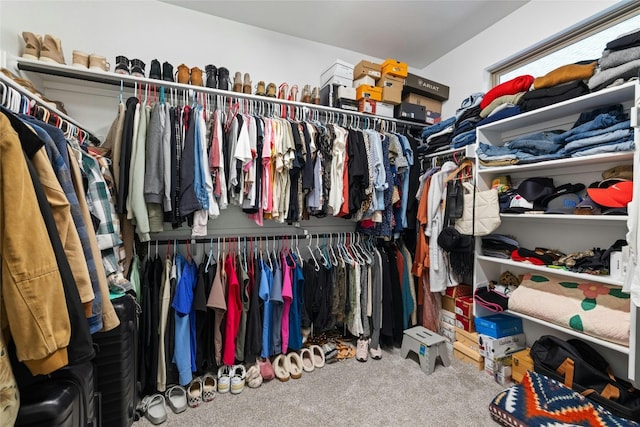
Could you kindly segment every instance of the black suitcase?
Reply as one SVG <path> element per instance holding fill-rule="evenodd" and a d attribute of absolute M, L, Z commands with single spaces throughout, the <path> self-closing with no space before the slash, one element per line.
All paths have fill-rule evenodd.
<path fill-rule="evenodd" d="M 16 426 L 97 426 L 97 422 L 94 407 L 95 402 L 94 377 L 94 371 L 92 362 L 86 362 L 81 364 L 62 368 L 52 373 L 47 377 L 38 377 L 38 380 L 20 389 L 20 407 L 16 422 Z"/>
<path fill-rule="evenodd" d="M 96 352 L 95 362 L 97 390 L 100 395 L 100 417 L 104 426 L 131 426 L 134 420 L 135 408 L 137 403 L 136 382 L 137 322 L 137 304 L 133 296 L 127 294 L 111 301 L 120 321 L 119 327 L 107 332 L 100 332 L 93 335 Z"/>

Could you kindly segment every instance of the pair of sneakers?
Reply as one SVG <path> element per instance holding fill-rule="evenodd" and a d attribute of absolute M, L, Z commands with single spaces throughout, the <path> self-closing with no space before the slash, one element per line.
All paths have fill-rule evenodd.
<path fill-rule="evenodd" d="M 371 338 L 366 338 L 362 337 L 357 340 L 356 352 L 355 359 L 361 362 L 366 362 L 370 354 L 372 359 L 377 360 L 382 359 L 382 353 L 379 344 L 377 348 L 370 347 Z"/>
<path fill-rule="evenodd" d="M 221 365 L 218 371 L 218 393 L 225 393 L 230 392 L 233 394 L 240 394 L 243 390 L 245 385 L 246 375 L 246 368 L 242 365 Z"/>

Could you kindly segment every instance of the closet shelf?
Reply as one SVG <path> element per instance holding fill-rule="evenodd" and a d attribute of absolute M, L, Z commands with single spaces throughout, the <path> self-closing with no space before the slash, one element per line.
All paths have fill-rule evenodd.
<path fill-rule="evenodd" d="M 585 334 L 559 325 L 524 314 L 509 310 L 505 313 L 516 316 L 534 323 L 536 323 L 583 340 L 589 342 L 611 349 L 623 354 L 629 354 L 629 347 L 614 343 Z"/>
<path fill-rule="evenodd" d="M 44 108 L 50 112 L 50 114 L 55 114 L 61 119 L 78 128 L 87 134 L 89 134 L 94 143 L 100 143 L 100 140 L 95 136 L 96 134 L 88 129 L 83 125 L 79 123 L 75 120 L 52 105 L 52 103 L 46 102 L 27 89 L 15 82 L 4 74 L 0 73 L 0 82 L 1 82 L 15 90 L 30 100 L 32 100 L 38 105 Z"/>
<path fill-rule="evenodd" d="M 160 86 L 185 91 L 190 90 L 201 93 L 227 97 L 243 99 L 251 101 L 291 106 L 313 111 L 343 115 L 364 119 L 368 119 L 380 122 L 386 122 L 421 128 L 429 125 L 425 123 L 421 123 L 345 110 L 319 105 L 268 97 L 210 88 L 203 86 L 196 86 L 147 78 L 86 69 L 67 65 L 48 63 L 36 60 L 31 60 L 19 57 L 16 61 L 17 69 L 53 76 L 76 79 L 101 84 L 115 86 L 123 86 L 131 88 L 142 85 Z"/>
<path fill-rule="evenodd" d="M 566 158 L 530 164 L 488 167 L 479 166 L 478 174 L 482 175 L 510 173 L 526 174 L 530 175 L 532 172 L 541 175 L 547 174 L 553 171 L 557 174 L 558 169 L 565 170 L 571 169 L 570 173 L 575 173 L 577 168 L 606 170 L 602 165 L 616 162 L 627 161 L 633 161 L 633 152 L 624 152 L 601 154 L 590 156 L 571 158 Z"/>
<path fill-rule="evenodd" d="M 606 221 L 619 222 L 626 223 L 628 219 L 628 215 L 577 215 L 555 214 L 509 214 L 503 213 L 500 214 L 501 218 L 507 218 L 522 219 L 527 221 L 532 220 L 546 220 L 553 219 L 575 223 L 576 221 L 588 223 L 593 221 L 597 222 Z"/>
<path fill-rule="evenodd" d="M 624 284 L 621 280 L 612 278 L 609 276 L 602 276 L 579 273 L 541 266 L 515 261 L 508 259 L 504 259 L 482 255 L 478 255 L 477 260 L 485 262 L 493 263 L 532 271 L 536 271 L 558 276 L 568 277 L 583 281 L 595 282 L 608 284 L 616 286 L 621 286 Z"/>

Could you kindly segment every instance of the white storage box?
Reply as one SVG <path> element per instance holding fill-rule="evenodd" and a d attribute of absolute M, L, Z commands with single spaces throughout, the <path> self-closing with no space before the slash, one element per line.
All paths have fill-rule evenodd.
<path fill-rule="evenodd" d="M 354 65 L 342 60 L 337 59 L 335 63 L 334 63 L 321 73 L 321 87 L 330 84 L 337 84 L 351 87 L 353 83 L 353 73 Z"/>

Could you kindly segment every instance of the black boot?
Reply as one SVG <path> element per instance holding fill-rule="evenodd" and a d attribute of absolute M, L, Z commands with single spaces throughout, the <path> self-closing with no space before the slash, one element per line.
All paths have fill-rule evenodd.
<path fill-rule="evenodd" d="M 206 65 L 205 69 L 206 77 L 206 84 L 205 82 L 206 87 L 213 88 L 217 88 L 218 82 L 218 72 L 217 68 L 213 65 Z"/>
<path fill-rule="evenodd" d="M 174 82 L 173 66 L 169 63 L 165 61 L 163 64 L 162 75 L 162 80 L 167 81 Z"/>
<path fill-rule="evenodd" d="M 150 67 L 149 78 L 151 79 L 155 79 L 160 80 L 161 78 L 161 70 L 159 61 L 157 59 L 153 59 L 151 62 Z"/>
<path fill-rule="evenodd" d="M 230 90 L 229 70 L 224 67 L 220 67 L 219 69 L 218 67 L 218 75 L 217 88 L 219 89 L 226 90 Z"/>

